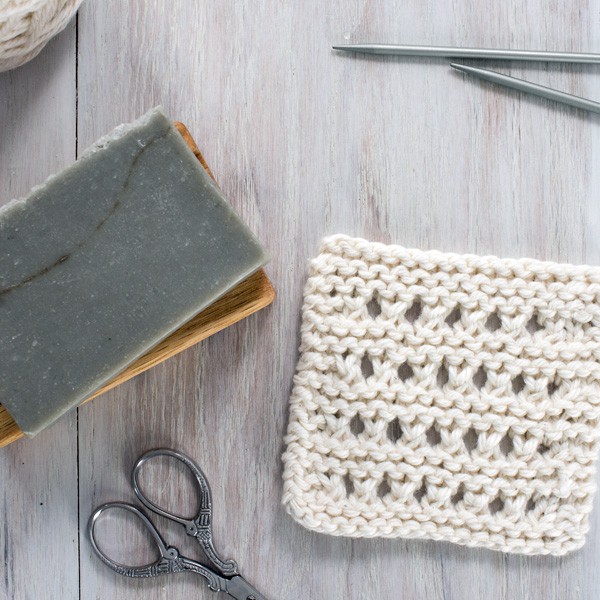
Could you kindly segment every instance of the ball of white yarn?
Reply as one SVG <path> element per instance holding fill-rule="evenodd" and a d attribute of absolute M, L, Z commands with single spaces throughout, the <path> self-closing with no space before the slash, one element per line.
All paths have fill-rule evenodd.
<path fill-rule="evenodd" d="M 19 66 L 35 57 L 50 39 L 64 28 L 77 10 L 82 0 L 0 0 L 0 72 L 9 70 Z"/>

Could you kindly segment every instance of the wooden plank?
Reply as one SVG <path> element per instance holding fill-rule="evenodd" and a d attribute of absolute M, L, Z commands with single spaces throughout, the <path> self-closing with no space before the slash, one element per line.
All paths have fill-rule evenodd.
<path fill-rule="evenodd" d="M 275 292 L 263 268 L 246 279 L 212 305 L 197 315 L 141 357 L 84 401 L 87 402 L 193 345 L 272 303 L 275 296 Z M 6 409 L 0 403 L 0 447 L 11 443 L 23 437 L 23 433 Z M 182 123 L 177 122 L 176 126 L 196 156 L 210 176 L 214 178 L 190 133 Z"/>
<path fill-rule="evenodd" d="M 0 556 L 3 564 L 0 570 L 0 599 L 73 600 L 79 597 L 78 564 L 77 449 L 77 417 L 73 414 L 63 420 L 54 428 L 26 444 L 17 443 L 0 451 Z M 16 70 L 0 75 L 0 203 L 26 195 L 32 186 L 71 163 L 75 157 L 75 26 L 74 22 L 30 63 Z"/>
<path fill-rule="evenodd" d="M 237 559 L 244 574 L 270 598 L 462 600 L 465 596 L 495 600 L 507 598 L 593 600 L 599 597 L 600 513 L 597 502 L 588 544 L 580 552 L 562 559 L 509 556 L 434 542 L 391 540 L 346 540 L 311 533 L 294 524 L 281 508 L 281 450 L 287 419 L 287 403 L 297 354 L 299 315 L 307 262 L 324 234 L 340 232 L 411 246 L 600 264 L 598 191 L 599 121 L 565 108 L 462 79 L 443 61 L 342 56 L 330 51 L 331 42 L 378 41 L 581 50 L 600 50 L 600 34 L 595 26 L 600 0 L 581 0 L 549 6 L 542 0 L 508 0 L 490 5 L 472 0 L 435 3 L 418 0 L 348 0 L 285 2 L 270 0 L 177 3 L 104 1 L 84 3 L 80 19 L 79 133 L 83 146 L 120 121 L 128 121 L 158 102 L 191 126 L 225 193 L 273 255 L 268 271 L 278 290 L 278 303 L 109 392 L 110 400 L 80 408 L 81 531 L 92 509 L 105 500 L 132 499 L 128 471 L 139 454 L 154 446 L 179 448 L 199 460 L 213 485 L 216 542 L 223 554 Z M 82 599 L 215 598 L 197 578 L 185 576 L 138 582 L 118 577 L 93 557 L 82 538 Z M 600 98 L 594 70 L 571 66 L 495 64 L 494 68 L 575 93 Z M 175 498 L 182 494 L 177 478 L 160 483 Z M 180 543 L 179 529 L 166 529 L 170 542 Z M 127 101 L 108 102 L 115 92 Z"/>

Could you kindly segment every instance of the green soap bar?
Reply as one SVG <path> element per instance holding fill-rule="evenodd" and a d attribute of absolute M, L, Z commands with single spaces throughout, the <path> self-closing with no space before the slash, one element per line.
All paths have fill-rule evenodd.
<path fill-rule="evenodd" d="M 78 161 L 34 190 L 26 199 L 13 201 L 0 210 L 0 400 L 23 432 L 32 436 L 78 404 L 165 337 L 262 266 L 269 259 L 256 238 L 234 212 L 162 110 L 158 107 L 131 124 L 120 126 L 89 149 Z"/>

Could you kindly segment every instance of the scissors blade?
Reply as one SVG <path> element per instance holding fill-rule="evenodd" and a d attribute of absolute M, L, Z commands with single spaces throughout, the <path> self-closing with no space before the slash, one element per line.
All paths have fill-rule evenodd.
<path fill-rule="evenodd" d="M 222 588 L 227 594 L 236 600 L 266 600 L 266 598 L 260 593 L 241 576 L 238 575 L 226 580 L 225 587 Z"/>

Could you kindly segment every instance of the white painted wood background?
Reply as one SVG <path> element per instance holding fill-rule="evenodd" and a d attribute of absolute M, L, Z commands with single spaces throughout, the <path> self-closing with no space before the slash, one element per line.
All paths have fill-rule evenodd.
<path fill-rule="evenodd" d="M 238 560 L 243 574 L 271 599 L 369 600 L 374 599 L 597 599 L 600 595 L 600 502 L 596 502 L 587 546 L 565 558 L 521 557 L 424 541 L 336 539 L 304 531 L 281 508 L 281 456 L 288 400 L 297 352 L 300 308 L 307 259 L 316 253 L 321 236 L 338 231 L 408 246 L 600 264 L 600 118 L 472 81 L 450 71 L 447 61 L 343 56 L 329 50 L 332 42 L 367 41 L 600 51 L 600 0 L 481 2 L 477 0 L 322 1 L 242 0 L 85 0 L 78 17 L 34 62 L 0 77 L 0 198 L 6 202 L 73 161 L 77 153 L 121 121 L 129 121 L 158 103 L 189 126 L 227 197 L 273 254 L 268 270 L 279 293 L 275 305 L 94 401 L 35 438 L 0 449 L 0 599 L 167 599 L 216 597 L 192 574 L 136 582 L 116 575 L 92 556 L 84 530 L 90 511 L 104 501 L 133 498 L 127 475 L 137 455 L 157 445 L 178 448 L 197 458 L 213 484 L 216 547 Z M 599 67 L 492 63 L 498 70 L 600 100 Z M 181 495 L 177 478 L 171 478 L 163 489 Z M 179 543 L 179 529 L 168 528 L 170 541 Z"/>

